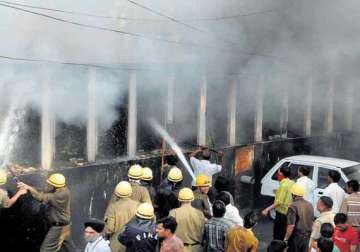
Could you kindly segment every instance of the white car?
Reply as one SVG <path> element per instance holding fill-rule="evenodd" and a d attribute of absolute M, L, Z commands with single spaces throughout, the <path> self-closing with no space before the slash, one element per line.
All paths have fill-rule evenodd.
<path fill-rule="evenodd" d="M 341 180 L 339 181 L 339 185 L 344 188 L 347 181 L 354 179 L 360 181 L 360 163 L 348 160 L 327 157 L 306 155 L 299 155 L 285 158 L 281 160 L 267 172 L 267 174 L 261 179 L 261 195 L 275 197 L 275 191 L 279 188 L 279 183 L 277 180 L 277 170 L 283 166 L 289 166 L 291 171 L 290 178 L 295 181 L 298 177 L 298 169 L 302 166 L 306 166 L 310 168 L 310 172 L 309 177 L 315 182 L 314 198 L 312 204 L 316 210 L 316 202 L 323 194 L 324 189 L 327 187 L 328 183 L 327 178 L 329 170 L 337 170 L 341 175 Z M 270 217 L 274 217 L 274 212 L 272 212 Z M 314 214 L 318 216 L 318 213 Z"/>

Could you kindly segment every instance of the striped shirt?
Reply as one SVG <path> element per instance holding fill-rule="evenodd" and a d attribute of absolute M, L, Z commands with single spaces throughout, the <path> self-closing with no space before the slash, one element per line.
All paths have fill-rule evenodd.
<path fill-rule="evenodd" d="M 349 195 L 344 199 L 340 209 L 340 212 L 346 214 L 348 217 L 348 223 L 353 226 L 356 227 L 360 227 L 360 193 L 356 192 Z"/>
<path fill-rule="evenodd" d="M 226 234 L 231 227 L 231 223 L 229 223 L 226 219 L 213 217 L 205 223 L 205 229 L 204 238 L 206 242 L 208 252 L 223 251 L 225 250 L 224 245 L 225 247 L 225 242 Z"/>

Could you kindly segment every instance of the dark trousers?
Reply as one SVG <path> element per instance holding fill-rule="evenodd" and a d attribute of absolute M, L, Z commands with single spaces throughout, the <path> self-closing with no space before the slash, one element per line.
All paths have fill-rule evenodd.
<path fill-rule="evenodd" d="M 50 228 L 43 241 L 40 250 L 40 252 L 49 252 L 66 251 L 71 252 L 76 251 L 76 248 L 74 244 L 70 238 L 70 225 L 62 227 L 57 226 L 53 226 Z"/>
<path fill-rule="evenodd" d="M 273 236 L 274 240 L 283 240 L 285 236 L 286 232 L 287 224 L 287 216 L 284 214 L 282 214 L 277 211 L 276 210 L 276 215 L 274 223 L 273 232 Z"/>
<path fill-rule="evenodd" d="M 310 233 L 302 233 L 298 231 L 294 230 L 294 231 L 289 240 L 288 245 L 288 251 L 295 252 L 307 252 L 309 249 L 309 245 Z"/>

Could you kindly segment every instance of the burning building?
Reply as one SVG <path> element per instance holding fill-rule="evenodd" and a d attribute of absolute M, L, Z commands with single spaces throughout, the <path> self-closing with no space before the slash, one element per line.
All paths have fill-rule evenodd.
<path fill-rule="evenodd" d="M 272 165 L 283 157 L 295 154 L 317 154 L 356 159 L 358 132 L 359 90 L 357 69 L 358 59 L 352 54 L 354 45 L 345 41 L 338 41 L 339 37 L 352 38 L 352 33 L 340 27 L 358 28 L 350 17 L 329 32 L 327 23 L 336 24 L 333 18 L 337 4 L 294 3 L 290 6 L 284 3 L 255 4 L 245 1 L 241 9 L 237 0 L 219 4 L 224 10 L 219 10 L 218 5 L 178 3 L 174 8 L 164 1 L 155 1 L 153 8 L 169 13 L 167 18 L 135 8 L 125 1 L 104 1 L 104 3 L 87 6 L 94 11 L 115 9 L 116 13 L 103 17 L 88 14 L 86 19 L 78 13 L 55 12 L 55 8 L 44 10 L 31 6 L 0 4 L 9 13 L 3 14 L 11 21 L 32 26 L 8 32 L 8 41 L 0 46 L 0 51 L 18 55 L 23 52 L 25 57 L 1 56 L 0 75 L 0 161 L 22 179 L 38 186 L 43 186 L 44 176 L 60 169 L 66 176 L 73 195 L 72 203 L 73 237 L 78 245 L 82 245 L 82 223 L 88 216 L 103 218 L 105 207 L 117 182 L 125 178 L 128 166 L 137 163 L 151 167 L 155 175 L 155 183 L 159 183 L 161 159 L 170 148 L 150 125 L 149 120 L 155 120 L 169 132 L 185 153 L 196 146 L 205 145 L 225 153 L 225 168 L 221 174 L 233 179 L 235 201 L 240 208 L 255 207 L 261 202 L 259 187 L 261 178 Z M 43 206 L 36 204 L 28 196 L 12 209 L 1 211 L 1 235 L 10 245 L 19 250 L 31 247 L 36 252 L 48 225 L 43 219 Z M 229 15 L 234 11 L 243 12 L 245 7 L 249 15 Z M 334 48 L 326 46 L 329 41 L 341 46 Z M 312 34 L 320 31 L 322 39 L 316 39 Z M 8 189 L 14 191 L 14 182 Z M 350 2 L 346 9 L 351 12 Z M 191 176 L 184 170 L 188 180 Z M 12 39 L 20 44 L 11 44 Z"/>

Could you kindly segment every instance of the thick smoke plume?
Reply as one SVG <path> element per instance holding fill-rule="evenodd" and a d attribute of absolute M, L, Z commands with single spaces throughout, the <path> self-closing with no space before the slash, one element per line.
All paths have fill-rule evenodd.
<path fill-rule="evenodd" d="M 97 108 L 101 129 L 108 130 L 119 116 L 116 107 L 122 105 L 127 92 L 130 70 L 136 72 L 138 84 L 139 123 L 140 139 L 139 148 L 147 149 L 145 142 L 150 132 L 146 121 L 141 119 L 143 115 L 152 116 L 164 122 L 168 81 L 173 75 L 175 84 L 173 132 L 177 140 L 185 141 L 196 139 L 197 110 L 199 99 L 199 86 L 205 75 L 208 84 L 207 121 L 208 137 L 217 145 L 226 145 L 228 85 L 234 79 L 237 84 L 237 114 L 238 118 L 237 139 L 239 143 L 253 141 L 254 102 L 257 82 L 261 79 L 265 81 L 264 127 L 269 131 L 266 135 L 281 134 L 279 123 L 283 90 L 289 90 L 289 128 L 296 135 L 302 135 L 305 87 L 309 81 L 313 81 L 313 130 L 322 132 L 327 103 L 326 98 L 329 82 L 334 81 L 335 87 L 335 119 L 342 123 L 344 108 L 348 101 L 346 95 L 341 95 L 350 83 L 356 88 L 359 44 L 357 43 L 360 25 L 358 19 L 360 4 L 356 1 L 268 1 L 232 0 L 168 1 L 162 0 L 150 1 L 138 0 L 136 5 L 126 0 L 108 1 L 64 1 L 27 1 L 25 4 L 75 12 L 73 14 L 10 4 L 0 6 L 2 42 L 0 46 L 0 55 L 13 57 L 77 63 L 109 67 L 111 69 L 40 62 L 17 61 L 2 59 L 0 80 L 2 131 L 6 132 L 6 119 L 14 107 L 35 109 L 41 115 L 42 86 L 45 82 L 51 85 L 51 105 L 58 122 L 85 126 L 87 119 L 87 86 L 90 81 L 90 71 L 95 69 L 97 88 Z M 345 130 L 343 123 L 335 124 L 335 131 Z M 138 6 L 145 6 L 155 11 L 147 10 Z M 42 15 L 37 15 L 26 11 L 38 12 Z M 53 20 L 43 15 L 53 16 Z M 86 28 L 80 24 L 91 25 Z"/>

